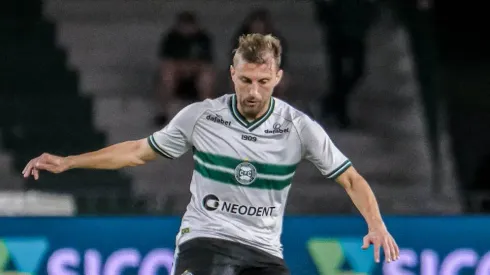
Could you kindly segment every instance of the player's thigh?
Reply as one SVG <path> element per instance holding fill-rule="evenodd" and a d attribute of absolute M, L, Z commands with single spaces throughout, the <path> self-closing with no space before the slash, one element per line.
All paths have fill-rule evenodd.
<path fill-rule="evenodd" d="M 239 275 L 290 275 L 290 271 L 289 270 L 286 266 L 280 265 L 270 265 L 272 266 L 263 267 L 251 268 L 243 270 Z"/>
<path fill-rule="evenodd" d="M 238 275 L 237 269 L 237 265 L 229 259 L 227 255 L 222 253 L 218 253 L 201 242 L 189 241 L 189 244 L 184 244 L 178 251 L 174 262 L 173 273 L 170 275 Z"/>
<path fill-rule="evenodd" d="M 185 261 L 185 265 L 182 261 L 177 260 L 176 265 L 174 271 L 172 275 L 238 275 L 236 266 L 221 264 L 211 264 L 205 265 L 201 263 L 193 261 Z"/>

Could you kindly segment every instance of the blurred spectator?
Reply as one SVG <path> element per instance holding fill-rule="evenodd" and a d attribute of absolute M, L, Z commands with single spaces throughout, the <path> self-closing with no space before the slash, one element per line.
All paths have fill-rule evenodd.
<path fill-rule="evenodd" d="M 213 67 L 212 39 L 199 25 L 195 14 L 188 12 L 183 12 L 177 15 L 175 25 L 163 37 L 159 46 L 160 72 L 159 82 L 160 86 L 158 90 L 161 102 L 163 108 L 162 112 L 156 119 L 157 124 L 165 124 L 169 116 L 168 112 L 172 102 L 176 100 L 193 101 L 197 101 L 212 97 L 214 94 L 213 87 L 214 89 L 215 73 Z"/>
<path fill-rule="evenodd" d="M 331 76 L 329 91 L 327 91 L 321 106 L 323 116 L 333 115 L 341 127 L 345 128 L 350 125 L 350 120 L 348 112 L 348 97 L 364 73 L 366 49 L 366 38 L 372 19 L 373 3 L 369 0 L 314 0 L 315 5 L 317 20 L 323 30 L 323 34 L 326 52 L 327 62 Z"/>
<path fill-rule="evenodd" d="M 263 8 L 259 8 L 254 10 L 249 13 L 243 21 L 241 25 L 233 37 L 232 44 L 232 49 L 236 49 L 238 45 L 239 38 L 241 35 L 254 33 L 267 34 L 271 34 L 280 39 L 283 51 L 281 62 L 281 69 L 285 70 L 288 56 L 286 39 L 276 30 L 272 21 L 272 17 L 269 11 Z M 279 97 L 283 97 L 287 89 L 289 82 L 289 78 L 286 71 L 284 71 L 282 80 L 276 88 L 275 87 L 274 96 Z M 230 62 L 232 63 L 233 54 L 230 57 Z"/>
<path fill-rule="evenodd" d="M 440 137 L 441 125 L 440 121 L 442 97 L 438 92 L 438 73 L 439 75 L 438 55 L 435 42 L 435 31 L 432 0 L 392 0 L 390 2 L 393 6 L 410 37 L 410 46 L 413 57 L 415 68 L 415 75 L 419 85 L 426 123 L 426 130 L 431 150 L 431 155 L 434 172 L 438 173 L 440 162 Z M 436 173 L 433 177 L 439 177 Z M 433 178 L 436 182 L 439 179 Z"/>

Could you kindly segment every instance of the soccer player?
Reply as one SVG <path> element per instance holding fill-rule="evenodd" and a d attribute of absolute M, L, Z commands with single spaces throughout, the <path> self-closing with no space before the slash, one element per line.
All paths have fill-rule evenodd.
<path fill-rule="evenodd" d="M 280 82 L 283 72 L 279 68 L 281 60 L 281 45 L 279 40 L 271 35 L 251 34 L 241 37 L 230 70 L 236 93 L 191 104 L 180 111 L 167 126 L 144 139 L 119 143 L 97 151 L 74 156 L 63 157 L 45 153 L 29 162 L 23 172 L 24 178 L 33 175 L 37 180 L 41 170 L 57 173 L 76 168 L 95 169 L 118 169 L 124 167 L 142 165 L 160 155 L 169 159 L 177 158 L 192 148 L 195 167 L 190 187 L 192 198 L 183 217 L 180 229 L 176 238 L 176 251 L 173 274 L 209 275 L 213 274 L 228 275 L 279 275 L 290 274 L 284 262 L 280 240 L 284 212 L 289 189 L 297 164 L 303 159 L 311 161 L 326 178 L 334 180 L 342 185 L 367 222 L 368 232 L 364 238 L 362 248 L 366 249 L 373 243 L 375 261 L 380 262 L 380 247 L 384 250 L 386 262 L 398 259 L 399 250 L 383 221 L 374 194 L 366 181 L 353 167 L 348 159 L 342 154 L 319 124 L 283 101 L 272 97 L 274 87 Z"/>

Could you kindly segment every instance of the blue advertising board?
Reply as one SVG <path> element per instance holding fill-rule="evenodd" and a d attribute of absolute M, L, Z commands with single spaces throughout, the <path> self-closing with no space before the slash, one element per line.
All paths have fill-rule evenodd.
<path fill-rule="evenodd" d="M 285 259 L 293 275 L 354 275 L 380 274 L 389 275 L 463 275 L 467 274 L 490 275 L 490 217 L 389 217 L 384 220 L 401 248 L 401 257 L 398 262 L 374 264 L 372 249 L 365 251 L 361 250 L 362 238 L 366 232 L 366 225 L 360 217 L 287 217 L 284 222 L 283 242 Z M 140 275 L 169 274 L 173 259 L 175 235 L 179 227 L 180 219 L 176 217 L 150 217 L 106 218 L 86 217 L 88 218 L 0 218 L 0 274 L 8 272 L 43 275 L 123 275 L 136 274 Z"/>

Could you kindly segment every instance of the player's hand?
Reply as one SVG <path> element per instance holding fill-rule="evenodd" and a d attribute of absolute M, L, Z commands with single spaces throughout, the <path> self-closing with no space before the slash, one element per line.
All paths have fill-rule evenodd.
<path fill-rule="evenodd" d="M 69 166 L 66 158 L 46 153 L 45 153 L 40 156 L 31 160 L 26 166 L 22 172 L 24 178 L 28 178 L 32 175 L 36 181 L 39 179 L 39 172 L 42 170 L 48 171 L 52 173 L 60 173 L 68 170 Z"/>
<path fill-rule="evenodd" d="M 376 262 L 379 263 L 380 261 L 380 249 L 382 248 L 384 252 L 385 256 L 385 261 L 389 263 L 389 262 L 398 260 L 399 256 L 399 248 L 394 239 L 391 235 L 385 228 L 381 230 L 372 230 L 364 237 L 362 249 L 368 249 L 371 244 L 375 245 L 374 246 L 374 257 Z"/>

